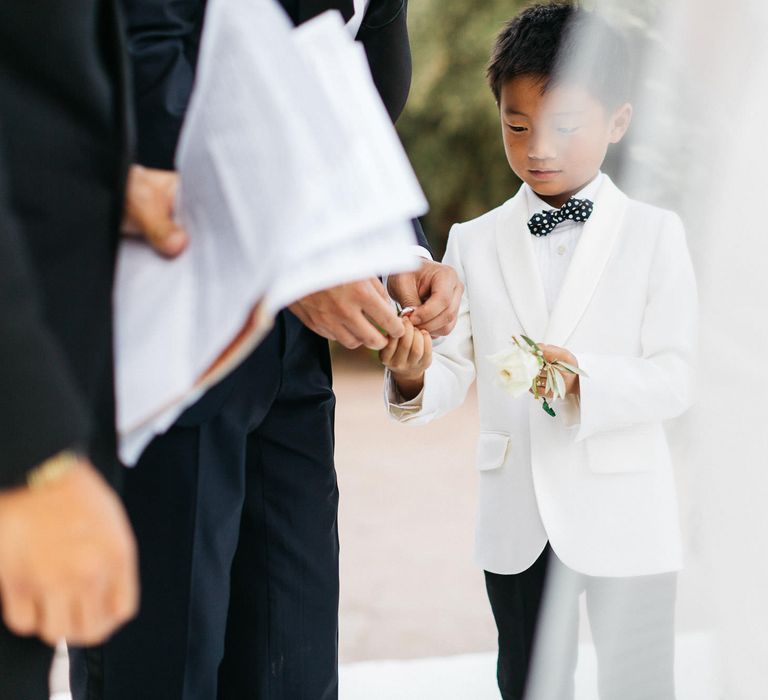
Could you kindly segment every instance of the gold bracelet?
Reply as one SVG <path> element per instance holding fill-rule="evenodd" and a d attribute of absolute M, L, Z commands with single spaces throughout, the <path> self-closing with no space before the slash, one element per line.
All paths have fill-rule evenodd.
<path fill-rule="evenodd" d="M 57 481 L 76 467 L 82 464 L 82 458 L 76 453 L 71 451 L 65 450 L 52 457 L 31 470 L 27 475 L 27 483 L 30 488 L 38 488 Z"/>

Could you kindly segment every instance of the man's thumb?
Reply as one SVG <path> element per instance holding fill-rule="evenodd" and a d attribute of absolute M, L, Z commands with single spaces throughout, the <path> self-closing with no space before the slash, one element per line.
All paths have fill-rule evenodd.
<path fill-rule="evenodd" d="M 146 237 L 152 247 L 159 253 L 165 256 L 174 257 L 181 253 L 186 248 L 188 241 L 188 237 L 184 230 L 169 218 L 159 223 L 149 223 L 145 231 Z"/>
<path fill-rule="evenodd" d="M 400 281 L 396 290 L 396 294 L 393 295 L 402 308 L 409 307 L 415 308 L 421 305 L 421 300 L 418 293 L 418 289 L 415 278 L 409 275 L 406 279 Z"/>

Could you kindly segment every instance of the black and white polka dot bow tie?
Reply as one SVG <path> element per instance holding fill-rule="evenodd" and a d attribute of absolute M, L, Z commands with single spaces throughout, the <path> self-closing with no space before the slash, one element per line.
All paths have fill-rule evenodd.
<path fill-rule="evenodd" d="M 567 220 L 578 222 L 585 222 L 591 215 L 595 204 L 587 199 L 579 199 L 572 197 L 559 209 L 546 210 L 533 215 L 528 222 L 528 228 L 534 236 L 545 236 L 554 230 L 557 225 Z"/>

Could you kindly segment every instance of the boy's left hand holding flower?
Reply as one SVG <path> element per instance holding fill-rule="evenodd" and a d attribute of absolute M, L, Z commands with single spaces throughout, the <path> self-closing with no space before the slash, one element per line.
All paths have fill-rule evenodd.
<path fill-rule="evenodd" d="M 560 361 L 567 364 L 578 368 L 578 360 L 568 349 L 553 345 L 538 343 L 539 347 L 543 353 L 544 359 L 548 362 Z M 579 375 L 569 372 L 561 372 L 565 385 L 566 395 L 573 395 L 578 397 L 580 394 L 580 388 Z M 539 394 L 549 399 L 553 398 L 552 392 L 544 393 L 544 389 L 546 385 L 546 373 L 544 370 L 538 375 L 537 382 L 539 389 Z"/>

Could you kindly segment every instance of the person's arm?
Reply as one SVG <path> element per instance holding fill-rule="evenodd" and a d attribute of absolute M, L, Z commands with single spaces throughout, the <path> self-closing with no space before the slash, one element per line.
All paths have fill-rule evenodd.
<path fill-rule="evenodd" d="M 373 79 L 392 121 L 396 122 L 405 107 L 410 89 L 412 74 L 412 61 L 407 26 L 407 0 L 371 0 L 356 39 L 362 43 L 365 50 Z"/>
<path fill-rule="evenodd" d="M 689 408 L 693 401 L 698 309 L 696 282 L 682 224 L 677 216 L 669 218 L 667 226 L 660 232 L 650 273 L 648 298 L 641 331 L 642 354 L 638 357 L 627 357 L 601 353 L 598 347 L 594 352 L 576 352 L 579 366 L 587 374 L 579 382 L 579 402 L 580 424 L 575 440 L 581 440 L 599 433 L 674 418 Z"/>
<path fill-rule="evenodd" d="M 135 546 L 128 520 L 116 495 L 85 456 L 75 450 L 88 442 L 90 415 L 54 334 L 48 329 L 37 290 L 36 277 L 20 234 L 11 217 L 0 180 L 0 607 L 5 625 L 19 635 L 34 635 L 53 645 L 62 637 L 79 644 L 98 644 L 135 613 L 138 602 L 138 582 Z"/>
<path fill-rule="evenodd" d="M 68 368 L 64 352 L 46 325 L 23 242 L 9 212 L 0 181 L 0 489 L 23 484 L 29 471 L 36 465 L 62 450 L 87 443 L 90 429 L 90 416 Z"/>
<path fill-rule="evenodd" d="M 192 89 L 205 7 L 205 0 L 120 0 L 125 18 L 134 84 L 138 163 L 149 167 L 171 170 L 174 166 L 174 157 L 179 136 Z"/>

